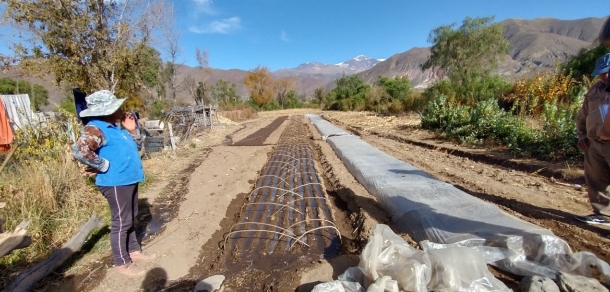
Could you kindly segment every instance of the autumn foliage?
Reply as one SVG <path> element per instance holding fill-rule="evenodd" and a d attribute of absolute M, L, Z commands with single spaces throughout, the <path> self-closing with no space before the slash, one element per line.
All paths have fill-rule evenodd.
<path fill-rule="evenodd" d="M 258 66 L 254 69 L 248 72 L 243 83 L 250 89 L 251 95 L 250 97 L 257 106 L 261 107 L 273 99 L 274 93 L 274 82 L 271 73 L 267 67 Z"/>
<path fill-rule="evenodd" d="M 539 116 L 541 113 L 545 104 L 552 102 L 556 102 L 560 104 L 566 104 L 571 102 L 570 98 L 572 87 L 576 84 L 576 80 L 569 75 L 563 75 L 557 72 L 540 72 L 530 78 L 524 78 L 515 82 L 511 91 L 507 96 L 501 97 L 501 101 L 503 101 L 510 105 L 513 110 L 521 116 L 528 115 Z"/>

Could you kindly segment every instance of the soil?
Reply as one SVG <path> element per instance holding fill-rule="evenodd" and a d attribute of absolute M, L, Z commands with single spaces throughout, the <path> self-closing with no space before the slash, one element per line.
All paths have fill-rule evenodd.
<path fill-rule="evenodd" d="M 310 109 L 260 113 L 258 119 L 214 128 L 192 141 L 194 148 L 185 142 L 178 154 L 161 154 L 145 163 L 145 170 L 158 178 L 140 195 L 143 199 L 142 226 L 144 251 L 158 254 L 158 261 L 142 266 L 148 274 L 142 279 L 127 279 L 113 272 L 107 250 L 102 258 L 85 255 L 78 261 L 55 275 L 60 280 L 48 281 L 38 291 L 192 291 L 198 281 L 216 274 L 223 274 L 227 278 L 220 291 L 310 291 L 317 283 L 335 280 L 346 268 L 358 265 L 359 255 L 376 223 L 394 225 L 377 202 L 353 177 L 311 124 L 303 118 L 303 114 L 315 112 Z M 578 162 L 570 161 L 543 162 L 515 157 L 505 152 L 456 144 L 438 139 L 435 134 L 419 129 L 417 116 L 385 117 L 362 113 L 317 112 L 337 125 L 360 136 L 363 140 L 385 152 L 449 183 L 474 196 L 497 205 L 510 214 L 548 229 L 567 241 L 575 251 L 589 251 L 609 262 L 610 229 L 582 224 L 572 219 L 574 215 L 591 212 L 582 178 L 582 171 Z M 314 195 L 320 193 L 315 208 L 307 207 L 308 216 L 331 218 L 337 231 L 328 231 L 307 235 L 305 242 L 312 243 L 310 237 L 323 236 L 326 248 L 333 244 L 333 236 L 340 240 L 333 253 L 326 254 L 315 248 L 308 249 L 301 242 L 289 247 L 294 241 L 260 232 L 237 237 L 228 235 L 239 223 L 252 222 L 258 209 L 251 207 L 252 202 L 264 202 L 267 209 L 275 203 L 263 200 L 271 195 L 254 195 L 261 185 L 279 186 L 278 181 L 258 184 L 266 173 L 283 174 L 275 163 L 278 151 L 287 145 L 299 145 L 296 153 L 312 163 L 313 174 L 301 177 L 319 185 L 319 189 L 311 188 L 302 191 Z M 521 278 L 490 267 L 491 272 L 514 289 Z M 277 220 L 282 227 L 289 223 L 289 208 L 283 208 L 267 220 Z M 257 138 L 257 143 L 243 143 L 251 146 L 234 146 L 253 137 Z M 411 244 L 418 246 L 407 234 L 398 234 Z M 249 237 L 254 238 L 249 245 L 235 243 Z M 331 212 L 324 216 L 323 208 L 328 208 Z M 264 225 L 251 225 L 261 230 Z"/>

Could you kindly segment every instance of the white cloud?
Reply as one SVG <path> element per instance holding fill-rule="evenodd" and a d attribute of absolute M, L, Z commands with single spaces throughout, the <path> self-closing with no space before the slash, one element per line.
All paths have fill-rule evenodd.
<path fill-rule="evenodd" d="M 291 42 L 291 41 L 288 37 L 285 31 L 283 29 L 281 32 L 281 40 L 285 42 Z"/>
<path fill-rule="evenodd" d="M 215 10 L 212 6 L 212 0 L 191 0 L 194 2 L 195 6 L 195 11 L 198 12 L 202 12 L 209 15 L 213 15 L 217 13 L 216 12 Z"/>
<path fill-rule="evenodd" d="M 214 21 L 207 25 L 198 27 L 192 26 L 188 29 L 192 32 L 200 34 L 211 34 L 216 33 L 223 34 L 227 34 L 237 30 L 241 29 L 241 19 L 238 17 L 230 17 L 232 18 L 225 19 L 218 21 Z"/>

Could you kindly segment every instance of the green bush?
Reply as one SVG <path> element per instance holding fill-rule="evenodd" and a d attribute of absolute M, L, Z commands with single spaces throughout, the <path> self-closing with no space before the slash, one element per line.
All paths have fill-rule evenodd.
<path fill-rule="evenodd" d="M 451 101 L 455 100 L 458 104 L 472 104 L 479 101 L 490 99 L 496 99 L 511 91 L 512 84 L 499 76 L 485 76 L 472 79 L 465 83 L 460 85 L 453 83 L 448 80 L 440 80 L 435 83 L 424 91 L 423 95 L 425 100 L 430 100 L 439 95 L 444 95 Z"/>
<path fill-rule="evenodd" d="M 427 100 L 423 93 L 419 92 L 413 92 L 403 100 L 402 101 L 403 110 L 407 112 L 421 112 L 427 107 L 429 100 Z"/>
<path fill-rule="evenodd" d="M 545 104 L 542 116 L 543 125 L 541 129 L 528 127 L 524 117 L 514 116 L 500 107 L 496 99 L 483 100 L 473 105 L 462 105 L 449 101 L 445 95 L 438 95 L 430 101 L 428 107 L 421 113 L 422 127 L 429 130 L 440 131 L 444 137 L 464 143 L 479 145 L 486 141 L 493 141 L 506 147 L 514 153 L 546 160 L 580 157 L 582 154 L 575 148 L 576 140 L 575 116 L 578 110 L 578 101 L 572 106 L 566 107 L 558 106 L 556 102 Z"/>
<path fill-rule="evenodd" d="M 266 103 L 260 108 L 264 111 L 268 111 L 279 110 L 282 108 L 276 100 L 272 100 L 272 101 Z"/>
<path fill-rule="evenodd" d="M 150 119 L 159 119 L 163 117 L 164 117 L 165 113 L 173 107 L 173 103 L 169 100 L 164 98 L 159 98 L 161 99 L 156 99 L 151 103 L 148 105 L 147 109 Z"/>

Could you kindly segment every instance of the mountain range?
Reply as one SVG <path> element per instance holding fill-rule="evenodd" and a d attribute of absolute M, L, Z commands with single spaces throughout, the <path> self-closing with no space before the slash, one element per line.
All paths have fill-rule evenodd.
<path fill-rule="evenodd" d="M 504 27 L 504 36 L 511 44 L 505 59 L 500 65 L 499 73 L 513 79 L 540 71 L 553 70 L 558 63 L 563 62 L 581 49 L 591 46 L 606 18 L 589 18 L 574 20 L 562 20 L 550 18 L 540 18 L 532 20 L 508 19 L 498 23 Z M 430 70 L 422 71 L 420 65 L 426 61 L 430 54 L 430 47 L 420 48 L 415 47 L 396 54 L 386 59 L 376 59 L 361 55 L 337 64 L 328 64 L 317 62 L 304 63 L 294 68 L 277 70 L 272 73 L 275 78 L 289 77 L 295 80 L 297 93 L 311 96 L 316 88 L 321 87 L 329 90 L 334 87 L 334 81 L 343 75 L 359 74 L 367 83 L 373 83 L 380 76 L 394 77 L 399 76 L 407 76 L 416 88 L 425 88 L 438 77 Z M 242 82 L 248 71 L 236 69 L 228 70 L 212 69 L 212 73 L 206 82 L 212 84 L 221 79 L 235 83 L 238 94 L 245 98 L 248 96 L 248 90 Z M 52 100 L 57 101 L 66 93 L 41 79 L 31 80 L 46 87 L 49 91 Z M 201 74 L 201 68 L 182 66 L 178 70 L 178 79 Z M 185 101 L 190 101 L 186 88 L 181 88 L 178 93 L 178 98 Z M 16 76 L 14 71 L 2 72 L 0 76 Z"/>

